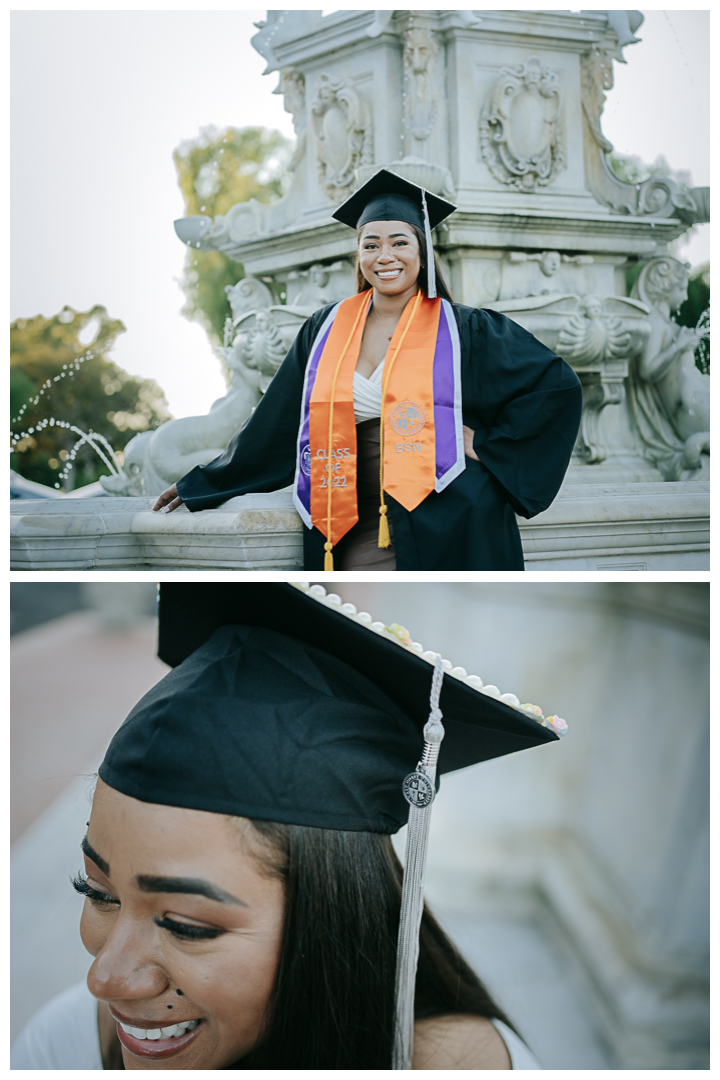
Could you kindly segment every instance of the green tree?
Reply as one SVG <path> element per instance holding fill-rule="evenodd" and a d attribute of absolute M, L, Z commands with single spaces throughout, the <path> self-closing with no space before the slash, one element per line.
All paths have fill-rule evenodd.
<path fill-rule="evenodd" d="M 211 217 L 225 213 L 235 204 L 252 198 L 265 203 L 278 199 L 284 192 L 286 167 L 293 144 L 277 131 L 251 127 L 240 129 L 229 127 L 222 130 L 209 126 L 201 129 L 197 137 L 183 142 L 173 154 L 187 216 L 202 214 Z M 225 319 L 232 313 L 225 293 L 225 285 L 233 285 L 245 275 L 241 265 L 220 252 L 189 249 L 180 283 L 187 299 L 181 313 L 204 326 L 214 348 L 222 346 Z"/>
<path fill-rule="evenodd" d="M 72 424 L 87 432 L 93 431 L 106 437 L 121 463 L 121 449 L 135 433 L 154 428 L 170 417 L 163 391 L 153 380 L 133 377 L 106 357 L 117 337 L 126 330 L 121 320 L 111 319 L 105 308 L 99 305 L 80 313 L 67 306 L 50 319 L 40 315 L 11 323 L 11 410 L 12 468 L 29 480 L 67 490 L 93 482 L 109 471 L 92 449 L 84 445 L 65 481 L 60 480 L 78 436 L 59 424 Z"/>

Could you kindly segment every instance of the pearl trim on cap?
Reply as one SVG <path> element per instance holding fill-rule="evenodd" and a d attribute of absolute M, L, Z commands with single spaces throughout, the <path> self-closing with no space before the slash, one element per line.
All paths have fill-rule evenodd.
<path fill-rule="evenodd" d="M 438 653 L 424 649 L 420 643 L 413 641 L 407 629 L 395 623 L 388 626 L 380 621 L 374 621 L 368 612 L 358 612 L 354 604 L 344 603 L 338 593 L 330 593 L 320 584 L 311 585 L 306 580 L 289 583 L 304 592 L 316 601 L 334 609 L 353 621 L 360 623 L 381 636 L 414 653 L 434 667 L 439 657 Z M 530 717 L 543 726 L 549 728 L 560 736 L 565 735 L 568 726 L 564 720 L 557 716 L 544 717 L 541 707 L 529 703 L 521 704 L 518 697 L 511 693 L 503 693 L 493 684 L 485 685 L 478 675 L 468 675 L 464 667 L 454 666 L 448 659 L 441 659 L 445 673 L 463 682 L 476 691 L 495 698 Z"/>

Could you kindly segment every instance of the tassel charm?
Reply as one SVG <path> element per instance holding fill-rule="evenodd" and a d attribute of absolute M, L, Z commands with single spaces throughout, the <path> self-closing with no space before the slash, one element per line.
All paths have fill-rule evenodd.
<path fill-rule="evenodd" d="M 442 660 L 438 658 L 433 676 L 430 701 L 431 712 L 423 733 L 425 742 L 422 758 L 415 772 L 405 778 L 403 792 L 410 806 L 404 870 L 396 969 L 394 1034 L 392 1070 L 408 1070 L 412 1068 L 415 984 L 419 949 L 419 935 L 423 909 L 424 881 L 432 805 L 440 744 L 444 736 L 439 700 L 444 673 Z"/>
<path fill-rule="evenodd" d="M 379 507 L 380 518 L 378 540 L 378 548 L 387 548 L 391 546 L 391 541 L 387 516 L 387 507 L 384 503 Z"/>
<path fill-rule="evenodd" d="M 332 553 L 333 545 L 329 540 L 324 546 L 325 550 L 324 565 L 324 571 L 334 571 L 334 562 Z"/>

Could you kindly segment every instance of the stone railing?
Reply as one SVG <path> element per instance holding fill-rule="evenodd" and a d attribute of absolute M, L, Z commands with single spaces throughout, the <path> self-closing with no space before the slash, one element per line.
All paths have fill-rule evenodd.
<path fill-rule="evenodd" d="M 118 570 L 159 568 L 213 570 L 301 569 L 302 565 L 302 526 L 289 492 L 248 495 L 232 499 L 217 509 L 190 514 L 184 506 L 169 515 L 152 512 L 150 497 L 113 497 L 94 499 L 18 500 L 11 503 L 11 570 Z M 529 521 L 519 520 L 527 570 L 705 570 L 709 568 L 709 484 L 705 482 L 567 485 L 548 510 Z"/>

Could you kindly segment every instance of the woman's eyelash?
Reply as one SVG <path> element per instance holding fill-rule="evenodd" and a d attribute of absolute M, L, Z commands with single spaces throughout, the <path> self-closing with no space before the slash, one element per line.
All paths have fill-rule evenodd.
<path fill-rule="evenodd" d="M 213 939 L 226 931 L 219 929 L 207 928 L 178 923 L 167 917 L 160 918 L 155 916 L 154 921 L 158 927 L 167 929 L 177 936 L 186 939 Z M 88 885 L 87 880 L 78 873 L 71 881 L 73 888 L 79 893 L 96 904 L 107 906 L 111 905 L 118 906 L 120 902 L 109 894 L 99 891 Z"/>
<path fill-rule="evenodd" d="M 95 889 L 88 885 L 87 880 L 78 873 L 72 880 L 72 887 L 79 893 L 96 904 L 119 906 L 119 901 L 115 898 L 108 894 Z"/>
<path fill-rule="evenodd" d="M 154 921 L 157 926 L 167 929 L 177 936 L 186 939 L 213 939 L 226 931 L 220 929 L 216 929 L 200 927 L 187 924 L 181 924 L 165 916 L 164 918 L 155 917 Z"/>

